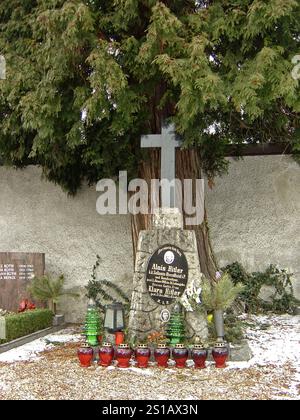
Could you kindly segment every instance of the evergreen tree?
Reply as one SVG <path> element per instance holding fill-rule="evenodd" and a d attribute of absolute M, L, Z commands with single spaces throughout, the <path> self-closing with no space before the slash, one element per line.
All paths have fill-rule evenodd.
<path fill-rule="evenodd" d="M 69 192 L 75 193 L 84 180 L 93 183 L 104 177 L 111 177 L 126 169 L 133 175 L 137 172 L 146 179 L 159 176 L 157 151 L 146 151 L 150 159 L 140 153 L 140 134 L 160 132 L 162 120 L 168 118 L 175 122 L 177 130 L 182 134 L 186 148 L 197 146 L 197 150 L 178 152 L 177 177 L 182 178 L 200 177 L 202 171 L 206 172 L 211 181 L 215 175 L 225 172 L 228 164 L 224 157 L 225 146 L 229 144 L 281 142 L 292 144 L 295 150 L 300 150 L 299 129 L 300 94 L 299 81 L 292 78 L 293 58 L 299 51 L 299 39 L 300 6 L 297 0 L 202 0 L 25 0 L 2 0 L 0 4 L 0 53 L 5 56 L 7 64 L 7 80 L 0 80 L 0 162 L 21 167 L 30 163 L 40 164 L 47 178 L 59 184 Z M 202 271 L 212 277 L 216 270 L 209 243 L 206 221 L 201 227 L 196 227 Z M 134 217 L 133 229 L 134 245 L 139 231 L 147 226 L 147 217 Z"/>

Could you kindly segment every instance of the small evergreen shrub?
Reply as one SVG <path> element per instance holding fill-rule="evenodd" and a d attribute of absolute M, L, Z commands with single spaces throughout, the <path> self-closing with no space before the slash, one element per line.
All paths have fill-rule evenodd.
<path fill-rule="evenodd" d="M 35 332 L 41 330 L 45 329 L 52 326 L 53 312 L 47 309 L 36 309 L 16 314 L 12 314 L 5 316 L 6 326 L 6 340 L 0 340 L 0 344 L 2 344 Z"/>
<path fill-rule="evenodd" d="M 65 279 L 64 275 L 60 275 L 57 279 L 53 279 L 47 274 L 41 277 L 36 277 L 32 279 L 31 283 L 28 287 L 28 291 L 32 297 L 42 302 L 48 303 L 49 306 L 53 311 L 56 315 L 56 310 L 59 300 L 62 296 L 67 295 L 74 297 L 78 297 L 80 295 L 63 289 Z"/>

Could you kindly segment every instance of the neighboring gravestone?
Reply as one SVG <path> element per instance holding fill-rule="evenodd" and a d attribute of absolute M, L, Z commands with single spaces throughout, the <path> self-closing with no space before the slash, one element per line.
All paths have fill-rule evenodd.
<path fill-rule="evenodd" d="M 3 252 L 0 255 L 0 308 L 12 311 L 17 311 L 20 301 L 25 298 L 28 298 L 27 287 L 31 280 L 35 276 L 43 276 L 45 269 L 45 254 L 39 253 L 25 253 Z"/>
<path fill-rule="evenodd" d="M 178 209 L 163 208 L 157 210 L 153 217 L 153 229 L 140 232 L 137 251 L 132 297 L 129 321 L 129 335 L 131 339 L 143 340 L 151 332 L 164 330 L 174 306 L 184 295 L 189 288 L 201 287 L 201 276 L 195 231 L 183 229 L 183 217 Z M 186 312 L 187 338 L 191 341 L 196 335 L 205 340 L 208 334 L 206 316 L 193 312 Z"/>

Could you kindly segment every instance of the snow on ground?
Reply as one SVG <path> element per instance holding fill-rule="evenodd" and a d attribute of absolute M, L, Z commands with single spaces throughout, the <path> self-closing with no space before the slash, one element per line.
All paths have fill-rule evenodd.
<path fill-rule="evenodd" d="M 253 354 L 253 358 L 248 362 L 228 362 L 228 368 L 245 368 L 253 366 L 265 366 L 269 364 L 278 365 L 282 365 L 288 362 L 292 363 L 297 369 L 300 376 L 299 352 L 300 344 L 300 316 L 292 316 L 288 315 L 278 316 L 274 315 L 254 316 L 245 316 L 241 318 L 250 325 L 246 331 L 246 336 Z M 56 345 L 73 342 L 79 342 L 82 338 L 81 334 L 77 334 L 73 328 L 67 328 L 57 333 L 49 335 L 22 346 L 0 354 L 0 362 L 6 363 L 10 363 L 22 361 L 31 361 L 40 357 L 44 351 L 53 349 Z"/>
<path fill-rule="evenodd" d="M 229 363 L 229 367 L 236 368 L 244 368 L 252 366 L 265 366 L 270 364 L 277 365 L 282 365 L 289 362 L 295 366 L 300 374 L 299 352 L 300 344 L 300 316 L 283 315 L 281 316 L 275 315 L 255 316 L 243 316 L 242 319 L 251 325 L 246 329 L 246 336 L 253 354 L 253 358 L 248 362 Z"/>
<path fill-rule="evenodd" d="M 246 334 L 254 357 L 248 362 L 229 362 L 227 368 L 223 370 L 215 369 L 214 364 L 209 361 L 207 369 L 197 370 L 190 368 L 180 370 L 170 366 L 167 370 L 151 367 L 145 370 L 134 367 L 122 370 L 112 366 L 106 369 L 96 365 L 86 369 L 80 368 L 76 354 L 77 343 L 81 338 L 77 331 L 71 328 L 33 342 L 0 355 L 0 399 L 153 399 L 275 399 L 299 399 L 300 383 L 300 366 L 298 354 L 300 346 L 300 316 L 275 316 L 242 316 L 247 325 Z M 92 389 L 97 389 L 96 395 Z"/>
<path fill-rule="evenodd" d="M 271 316 L 251 316 L 255 326 L 247 329 L 247 337 L 254 357 L 249 362 L 249 366 L 266 366 L 270 364 L 277 366 L 281 366 L 285 364 L 290 364 L 295 370 L 294 378 L 291 378 L 290 390 L 297 395 L 300 382 L 300 362 L 299 358 L 300 342 L 300 316 L 292 316 L 288 315 L 278 316 L 275 315 Z M 262 329 L 263 326 L 268 329 Z"/>
<path fill-rule="evenodd" d="M 295 363 L 299 370 L 300 326 L 300 316 L 292 316 L 286 315 L 280 317 L 276 316 L 266 317 L 253 317 L 253 320 L 257 323 L 257 327 L 248 329 L 247 334 L 254 356 L 252 362 L 258 365 L 271 363 L 276 364 L 283 364 L 287 362 Z M 261 330 L 261 326 L 265 324 L 270 325 L 269 329 Z"/>
<path fill-rule="evenodd" d="M 4 353 L 0 354 L 0 362 L 10 363 L 17 362 L 26 361 L 30 361 L 36 359 L 40 357 L 40 353 L 46 350 L 47 348 L 50 349 L 54 346 L 48 345 L 44 339 L 39 339 L 32 342 L 17 348 L 8 351 Z"/>
<path fill-rule="evenodd" d="M 31 361 L 40 358 L 42 352 L 53 349 L 55 346 L 55 344 L 61 344 L 71 342 L 76 342 L 80 341 L 81 337 L 79 334 L 74 334 L 74 329 L 68 328 L 54 334 L 48 335 L 42 338 L 33 341 L 29 343 L 19 347 L 15 348 L 4 353 L 0 354 L 0 362 L 7 363 L 19 362 L 24 361 Z M 1 388 L 1 382 L 0 385 Z"/>

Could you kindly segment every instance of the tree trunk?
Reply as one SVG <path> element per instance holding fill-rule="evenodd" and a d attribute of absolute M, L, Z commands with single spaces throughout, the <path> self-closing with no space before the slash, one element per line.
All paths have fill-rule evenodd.
<path fill-rule="evenodd" d="M 187 229 L 193 229 L 196 233 L 201 272 L 208 278 L 214 280 L 217 269 L 217 265 L 213 253 L 210 241 L 206 210 L 205 211 L 203 225 L 191 226 L 187 226 L 185 222 L 186 216 L 184 213 L 184 227 Z M 161 102 L 167 88 L 164 81 L 157 85 L 152 97 L 149 102 L 149 114 L 153 116 L 149 122 L 149 128 L 151 133 L 157 134 L 161 133 L 162 121 L 175 114 L 176 108 L 176 103 L 167 103 L 162 109 Z M 176 177 L 182 181 L 185 179 L 197 179 L 201 178 L 201 167 L 199 154 L 197 149 L 192 149 L 182 150 L 176 149 Z M 160 179 L 160 149 L 148 149 L 149 159 L 141 162 L 139 169 L 139 177 L 147 181 L 149 194 L 148 201 L 150 203 L 151 192 L 150 187 L 151 179 Z M 132 216 L 132 237 L 134 261 L 135 262 L 139 232 L 150 228 L 152 215 L 145 215 L 140 214 Z"/>
<path fill-rule="evenodd" d="M 198 226 L 185 226 L 186 229 L 193 229 L 196 233 L 201 271 L 207 277 L 211 279 L 215 279 L 215 273 L 217 269 L 217 265 L 213 254 L 209 236 L 209 232 L 207 220 L 207 215 L 205 210 L 204 222 Z M 196 149 L 190 149 L 188 150 L 177 150 L 176 155 L 176 177 L 181 180 L 186 179 L 196 179 L 201 178 L 201 167 L 198 153 Z M 141 162 L 139 176 L 147 181 L 149 188 L 149 201 L 150 199 L 150 179 L 160 179 L 160 150 L 152 149 L 149 153 L 149 158 L 147 161 Z M 151 215 L 140 215 L 132 216 L 132 236 L 134 259 L 136 255 L 138 237 L 140 231 L 149 229 L 151 224 Z M 186 217 L 184 213 L 184 221 Z"/>

